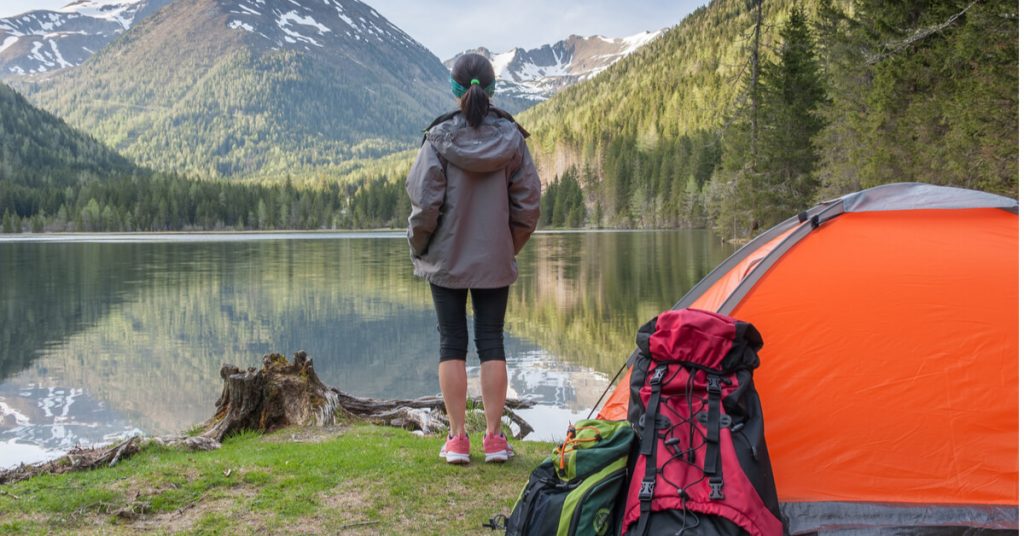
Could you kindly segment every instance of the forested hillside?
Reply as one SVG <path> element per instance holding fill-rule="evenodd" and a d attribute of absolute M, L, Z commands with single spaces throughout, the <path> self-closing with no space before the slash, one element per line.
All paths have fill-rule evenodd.
<path fill-rule="evenodd" d="M 408 200 L 384 178 L 400 173 L 409 155 L 402 154 L 368 164 L 355 162 L 349 170 L 353 182 L 343 187 L 338 181 L 276 182 L 236 182 L 200 180 L 139 168 L 93 138 L 74 129 L 52 115 L 34 107 L 10 87 L 0 85 L 0 231 L 7 233 L 27 231 L 148 231 L 220 229 L 310 229 L 363 227 L 377 225 L 398 226 L 408 209 Z"/>
<path fill-rule="evenodd" d="M 817 201 L 883 183 L 911 181 L 963 186 L 1018 197 L 1018 5 L 1007 0 L 772 0 L 713 0 L 663 35 L 594 77 L 519 115 L 545 183 L 543 225 L 555 227 L 714 227 L 723 238 L 747 238 Z M 144 21 L 77 71 L 30 88 L 35 96 L 144 165 L 173 170 L 170 175 L 141 172 L 88 137 L 63 133 L 63 124 L 26 109 L 1 117 L 0 212 L 7 213 L 4 229 L 31 228 L 114 230 L 229 228 L 250 229 L 402 226 L 409 210 L 402 181 L 413 157 L 409 151 L 377 155 L 416 143 L 398 138 L 427 124 L 430 109 L 450 106 L 443 81 L 416 43 L 356 0 L 300 4 L 324 21 L 352 10 L 365 10 L 362 22 L 396 39 L 377 63 L 389 71 L 334 69 L 358 56 L 328 59 L 326 35 L 337 34 L 336 50 L 378 55 L 377 47 L 303 17 L 268 20 L 252 1 L 244 22 L 212 0 L 181 0 L 176 6 Z M 185 180 L 173 172 L 202 177 L 264 175 L 245 185 Z M 309 42 L 278 46 L 293 34 L 299 19 Z M 24 108 L 24 99 L 0 90 L 0 101 Z M 174 44 L 191 39 L 190 52 L 179 54 Z M 278 16 L 293 3 L 276 0 Z M 418 87 L 403 87 L 395 80 L 414 80 Z"/>
<path fill-rule="evenodd" d="M 714 0 L 654 42 L 587 83 L 579 84 L 519 117 L 534 135 L 530 143 L 547 182 L 570 172 L 585 193 L 586 225 L 644 227 L 716 225 L 723 237 L 746 237 L 818 199 L 888 182 L 913 181 L 965 186 L 1017 197 L 1017 4 L 1007 1 L 798 1 Z"/>
<path fill-rule="evenodd" d="M 452 105 L 446 71 L 438 58 L 367 5 L 357 0 L 240 0 L 231 4 L 215 0 L 178 0 L 138 23 L 80 67 L 20 86 L 34 103 L 93 135 L 140 164 L 161 171 L 183 173 L 204 178 L 271 177 L 282 181 L 287 175 L 314 174 L 320 171 L 337 173 L 350 160 L 379 157 L 415 146 L 421 127 Z"/>

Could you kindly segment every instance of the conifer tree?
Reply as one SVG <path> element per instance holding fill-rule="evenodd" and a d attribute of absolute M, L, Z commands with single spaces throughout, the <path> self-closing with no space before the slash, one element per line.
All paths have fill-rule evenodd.
<path fill-rule="evenodd" d="M 791 10 L 788 21 L 781 31 L 781 47 L 778 60 L 764 65 L 765 88 L 759 161 L 763 167 L 755 188 L 759 199 L 754 217 L 757 224 L 770 226 L 807 207 L 812 203 L 818 184 L 812 173 L 817 163 L 817 155 L 812 145 L 812 140 L 824 126 L 818 112 L 825 99 L 824 84 L 816 57 L 815 47 L 805 13 L 798 7 Z"/>
<path fill-rule="evenodd" d="M 818 160 L 811 140 L 822 128 L 824 122 L 816 115 L 820 105 L 825 102 L 825 91 L 806 17 L 802 10 L 794 8 L 780 33 L 781 43 L 777 61 L 760 61 L 761 76 L 755 81 L 761 87 L 749 89 L 749 95 L 758 95 L 756 112 L 751 98 L 724 131 L 721 169 L 715 176 L 715 183 L 707 192 L 706 202 L 710 204 L 719 235 L 731 238 L 750 237 L 806 207 L 814 197 L 818 185 L 812 174 Z"/>

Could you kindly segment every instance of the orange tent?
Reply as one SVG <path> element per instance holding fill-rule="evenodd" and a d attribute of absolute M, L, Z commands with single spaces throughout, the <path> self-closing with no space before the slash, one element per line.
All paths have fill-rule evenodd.
<path fill-rule="evenodd" d="M 794 534 L 852 528 L 874 532 L 884 527 L 978 527 L 1016 530 L 1018 516 L 1018 201 L 971 190 L 910 183 L 880 186 L 822 204 L 776 226 L 743 247 L 702 280 L 675 305 L 716 311 L 754 324 L 766 340 L 755 380 L 764 407 L 766 433 L 780 499 Z M 603 419 L 626 419 L 628 376 L 618 384 L 598 415 Z"/>

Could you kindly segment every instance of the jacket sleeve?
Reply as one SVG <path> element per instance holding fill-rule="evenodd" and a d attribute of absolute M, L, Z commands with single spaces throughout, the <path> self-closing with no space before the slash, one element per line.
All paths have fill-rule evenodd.
<path fill-rule="evenodd" d="M 518 254 L 525 245 L 535 229 L 539 219 L 540 211 L 541 186 L 539 176 L 524 139 L 521 146 L 522 156 L 520 166 L 513 173 L 509 182 L 510 231 L 512 235 L 515 253 Z"/>
<path fill-rule="evenodd" d="M 447 181 L 442 163 L 432 146 L 424 142 L 406 180 L 406 190 L 411 202 L 411 213 L 408 219 L 409 224 L 407 232 L 407 236 L 412 255 L 418 257 L 426 253 L 429 243 L 438 223 L 441 208 L 444 201 Z"/>

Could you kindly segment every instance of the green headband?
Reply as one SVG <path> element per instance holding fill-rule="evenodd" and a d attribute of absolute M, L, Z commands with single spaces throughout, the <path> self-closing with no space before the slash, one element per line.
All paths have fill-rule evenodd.
<path fill-rule="evenodd" d="M 450 83 L 452 92 L 456 97 L 460 98 L 470 89 L 457 82 L 454 78 L 450 78 Z M 496 82 L 492 82 L 491 84 L 483 88 L 488 96 L 493 96 L 496 86 Z M 472 79 L 469 86 L 476 85 L 480 85 L 480 81 L 477 79 Z"/>

